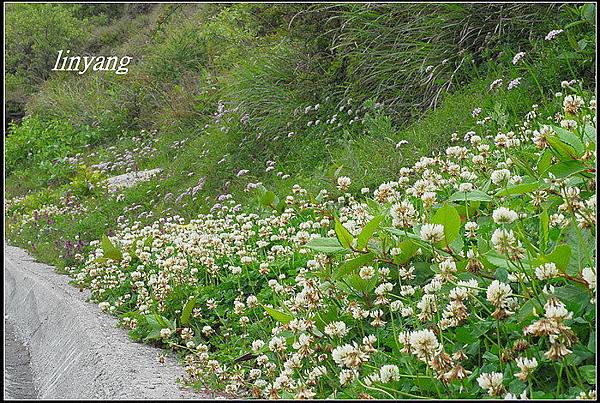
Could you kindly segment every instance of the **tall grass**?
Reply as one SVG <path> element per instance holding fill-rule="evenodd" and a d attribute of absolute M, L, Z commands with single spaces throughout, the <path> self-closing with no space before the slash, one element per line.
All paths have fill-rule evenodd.
<path fill-rule="evenodd" d="M 438 105 L 444 93 L 459 87 L 476 74 L 476 67 L 492 55 L 499 45 L 511 44 L 516 47 L 527 47 L 533 33 L 546 32 L 558 8 L 554 5 L 514 4 L 428 4 L 412 3 L 399 5 L 391 4 L 362 4 L 327 6 L 319 6 L 316 10 L 329 12 L 328 26 L 333 26 L 325 33 L 332 37 L 332 49 L 346 61 L 347 86 L 339 88 L 345 93 L 357 97 L 374 97 L 385 102 L 400 116 L 405 117 L 411 112 L 424 110 Z"/>

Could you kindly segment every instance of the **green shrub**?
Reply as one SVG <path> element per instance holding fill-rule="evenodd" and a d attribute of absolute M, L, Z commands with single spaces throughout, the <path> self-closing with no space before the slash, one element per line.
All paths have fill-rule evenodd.
<path fill-rule="evenodd" d="M 7 96 L 9 101 L 17 104 L 21 111 L 24 106 L 24 102 L 40 84 L 49 78 L 59 50 L 69 49 L 75 54 L 86 40 L 87 32 L 84 28 L 87 22 L 74 17 L 72 8 L 56 4 L 8 4 L 6 9 L 5 54 L 5 71 L 7 75 L 16 76 L 16 81 L 8 80 Z M 15 83 L 25 83 L 24 87 L 11 85 Z M 27 89 L 24 94 L 19 94 L 23 87 Z"/>
<path fill-rule="evenodd" d="M 6 160 L 6 170 L 9 175 L 19 169 L 30 168 L 34 166 L 41 167 L 48 172 L 52 171 L 54 166 L 64 163 L 64 159 L 89 144 L 94 144 L 102 137 L 100 133 L 89 128 L 77 128 L 65 121 L 55 120 L 45 121 L 33 115 L 24 119 L 20 125 L 11 124 L 8 135 L 5 140 Z"/>

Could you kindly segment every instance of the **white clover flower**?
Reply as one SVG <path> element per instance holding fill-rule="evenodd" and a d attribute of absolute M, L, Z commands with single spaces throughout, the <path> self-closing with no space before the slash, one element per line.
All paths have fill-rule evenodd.
<path fill-rule="evenodd" d="M 473 184 L 468 182 L 464 182 L 466 183 L 461 183 L 458 188 L 459 191 L 462 192 L 469 192 L 473 190 L 474 188 Z"/>
<path fill-rule="evenodd" d="M 518 214 L 514 211 L 505 207 L 499 207 L 493 211 L 492 216 L 493 219 L 496 224 L 510 224 L 518 218 Z"/>
<path fill-rule="evenodd" d="M 574 115 L 577 114 L 580 109 L 584 104 L 583 98 L 577 95 L 567 95 L 563 101 L 563 108 L 565 113 Z"/>
<path fill-rule="evenodd" d="M 456 269 L 456 264 L 452 258 L 447 258 L 440 262 L 439 265 L 440 272 L 445 273 L 452 273 L 456 272 L 457 268 Z"/>
<path fill-rule="evenodd" d="M 164 339 L 168 338 L 171 336 L 172 332 L 173 331 L 169 328 L 162 328 L 160 331 L 160 337 Z"/>
<path fill-rule="evenodd" d="M 491 238 L 491 242 L 494 247 L 498 253 L 502 254 L 506 254 L 510 252 L 514 246 L 516 242 L 514 235 L 512 230 L 506 230 L 501 228 L 497 228 L 493 233 Z"/>
<path fill-rule="evenodd" d="M 536 277 L 540 280 L 544 280 L 553 278 L 557 276 L 559 272 L 557 268 L 556 267 L 555 263 L 551 262 L 549 262 L 537 267 L 536 267 L 535 271 Z"/>
<path fill-rule="evenodd" d="M 507 169 L 500 169 L 498 170 L 494 170 L 491 175 L 491 179 L 493 183 L 497 185 L 511 178 L 511 172 Z"/>
<path fill-rule="evenodd" d="M 559 30 L 552 30 L 545 36 L 545 40 L 549 41 L 553 39 L 558 35 L 564 31 L 561 29 L 557 29 Z"/>
<path fill-rule="evenodd" d="M 569 119 L 565 119 L 560 122 L 561 127 L 562 127 L 568 130 L 573 130 L 577 128 L 577 122 L 574 120 Z"/>
<path fill-rule="evenodd" d="M 486 296 L 487 300 L 495 306 L 499 308 L 505 308 L 508 298 L 512 295 L 512 290 L 510 286 L 495 279 L 488 287 L 486 292 Z"/>
<path fill-rule="evenodd" d="M 545 311 L 544 316 L 549 319 L 555 320 L 556 322 L 560 322 L 566 319 L 571 319 L 573 315 L 572 312 L 568 311 L 563 303 L 555 298 L 551 298 L 544 306 Z"/>
<path fill-rule="evenodd" d="M 398 381 L 400 378 L 400 373 L 399 368 L 395 365 L 385 365 L 380 368 L 380 373 L 379 375 L 382 383 L 386 383 L 390 381 Z"/>
<path fill-rule="evenodd" d="M 583 279 L 587 282 L 588 286 L 592 291 L 596 291 L 596 268 L 586 267 L 582 270 L 582 275 Z"/>
<path fill-rule="evenodd" d="M 526 54 L 525 52 L 519 52 L 513 57 L 512 62 L 512 64 L 515 65 L 521 60 L 523 59 Z"/>
<path fill-rule="evenodd" d="M 414 309 L 411 307 L 405 307 L 401 309 L 401 315 L 404 317 L 410 317 L 414 315 Z"/>
<path fill-rule="evenodd" d="M 246 303 L 250 309 L 257 306 L 259 301 L 257 297 L 253 295 L 247 296 Z"/>
<path fill-rule="evenodd" d="M 359 274 L 359 275 L 363 280 L 367 280 L 373 277 L 375 273 L 375 271 L 373 267 L 371 266 L 364 266 L 360 269 Z"/>
<path fill-rule="evenodd" d="M 444 238 L 444 226 L 440 224 L 433 224 L 427 223 L 429 224 L 425 224 L 421 227 L 420 234 L 421 239 L 431 243 L 436 243 L 442 241 Z"/>
<path fill-rule="evenodd" d="M 252 342 L 252 350 L 255 352 L 257 352 L 261 350 L 265 344 L 266 343 L 262 340 L 259 339 Z"/>
<path fill-rule="evenodd" d="M 284 352 L 286 349 L 286 342 L 285 338 L 277 336 L 274 336 L 270 341 L 268 346 L 271 351 L 278 352 Z"/>
<path fill-rule="evenodd" d="M 516 395 L 511 393 L 507 393 L 504 397 L 504 400 L 529 400 L 527 397 L 527 391 L 526 389 L 518 396 Z"/>
<path fill-rule="evenodd" d="M 395 300 L 390 303 L 390 311 L 395 312 L 399 311 L 400 310 L 404 307 L 404 304 L 399 300 Z"/>
<path fill-rule="evenodd" d="M 479 386 L 483 389 L 487 390 L 488 394 L 493 396 L 494 395 L 498 395 L 501 390 L 503 389 L 502 385 L 503 379 L 503 374 L 498 372 L 494 372 L 490 373 L 482 373 L 477 379 Z"/>
<path fill-rule="evenodd" d="M 576 399 L 579 400 L 597 400 L 597 393 L 595 389 L 594 389 L 587 391 L 588 392 L 584 391 L 580 392 Z"/>
<path fill-rule="evenodd" d="M 420 359 L 424 361 L 429 361 L 438 351 L 440 345 L 434 333 L 428 329 L 411 332 L 409 339 L 410 347 L 414 354 Z"/>
<path fill-rule="evenodd" d="M 415 275 L 414 276 L 415 267 L 411 265 L 410 267 L 400 267 L 399 270 L 399 276 L 404 280 L 410 280 L 414 279 Z"/>
<path fill-rule="evenodd" d="M 469 221 L 465 223 L 465 229 L 466 233 L 465 234 L 467 238 L 472 238 L 476 236 L 476 232 L 479 228 L 479 226 L 476 222 L 470 221 Z"/>
<path fill-rule="evenodd" d="M 349 384 L 353 381 L 358 378 L 358 372 L 355 370 L 345 369 L 340 372 L 339 377 L 340 384 L 341 386 L 345 386 Z"/>
<path fill-rule="evenodd" d="M 483 164 L 485 161 L 485 157 L 481 155 L 476 155 L 472 157 L 472 162 L 475 164 Z"/>
<path fill-rule="evenodd" d="M 347 191 L 351 184 L 351 180 L 350 178 L 345 176 L 342 176 L 337 179 L 337 188 L 342 191 Z"/>
<path fill-rule="evenodd" d="M 511 89 L 515 88 L 521 84 L 522 77 L 518 77 L 510 81 L 507 87 L 508 90 L 513 90 Z"/>
<path fill-rule="evenodd" d="M 325 334 L 332 337 L 343 337 L 348 334 L 348 329 L 345 323 L 340 321 L 335 321 L 337 322 L 332 322 L 326 325 L 324 329 Z"/>
<path fill-rule="evenodd" d="M 336 364 L 342 368 L 346 367 L 351 368 L 357 368 L 369 359 L 368 354 L 358 347 L 355 341 L 353 344 L 354 345 L 346 344 L 336 347 L 332 352 L 332 358 Z"/>
<path fill-rule="evenodd" d="M 214 331 L 211 326 L 207 325 L 204 325 L 202 329 L 202 333 L 208 336 L 209 335 L 210 335 L 215 332 Z"/>
<path fill-rule="evenodd" d="M 503 80 L 501 79 L 496 79 L 490 84 L 489 89 L 492 90 L 493 90 L 502 86 L 503 82 Z"/>
<path fill-rule="evenodd" d="M 517 357 L 515 361 L 521 372 L 514 374 L 517 378 L 524 382 L 526 381 L 528 377 L 538 365 L 538 363 L 535 357 L 533 358 Z"/>

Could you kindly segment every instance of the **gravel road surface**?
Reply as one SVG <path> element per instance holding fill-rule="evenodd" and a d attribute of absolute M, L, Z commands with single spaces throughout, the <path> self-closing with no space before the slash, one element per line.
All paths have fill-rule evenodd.
<path fill-rule="evenodd" d="M 158 363 L 158 356 L 163 350 L 131 341 L 124 329 L 116 328 L 116 318 L 101 312 L 97 305 L 86 302 L 88 294 L 69 284 L 69 277 L 55 272 L 52 267 L 36 262 L 23 249 L 5 245 L 4 265 L 5 325 L 10 331 L 4 345 L 13 352 L 6 353 L 16 371 L 30 371 L 29 380 L 22 377 L 22 384 L 14 386 L 11 393 L 5 385 L 5 398 L 14 394 L 24 399 L 23 393 L 32 393 L 38 398 L 83 399 L 206 399 L 219 397 L 207 392 L 195 392 L 189 389 L 182 389 L 175 381 L 183 375 L 183 370 L 174 357 L 168 357 L 164 364 Z"/>

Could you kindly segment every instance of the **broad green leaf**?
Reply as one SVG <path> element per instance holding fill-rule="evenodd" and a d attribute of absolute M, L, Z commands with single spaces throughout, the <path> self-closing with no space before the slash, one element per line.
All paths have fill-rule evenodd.
<path fill-rule="evenodd" d="M 285 201 L 286 200 L 280 200 L 278 204 L 276 205 L 275 210 L 279 212 L 279 213 L 283 213 L 287 205 Z"/>
<path fill-rule="evenodd" d="M 596 366 L 594 365 L 587 365 L 585 366 L 579 367 L 579 371 L 583 377 L 589 384 L 594 385 L 596 384 Z"/>
<path fill-rule="evenodd" d="M 375 257 L 374 253 L 366 253 L 368 254 L 363 254 L 353 259 L 351 259 L 343 263 L 339 268 L 334 277 L 339 278 L 345 276 L 354 272 L 359 268 L 372 263 Z"/>
<path fill-rule="evenodd" d="M 356 290 L 361 292 L 366 293 L 370 291 L 375 287 L 376 283 L 376 277 L 372 277 L 371 279 L 367 280 L 363 279 L 357 274 L 353 274 L 348 276 L 347 280 L 349 285 Z"/>
<path fill-rule="evenodd" d="M 589 339 L 587 346 L 588 349 L 593 353 L 597 352 L 596 351 L 596 331 L 592 331 L 590 334 Z"/>
<path fill-rule="evenodd" d="M 469 344 L 475 341 L 477 339 L 475 338 L 467 327 L 458 327 L 456 330 L 456 340 L 458 343 L 465 344 Z"/>
<path fill-rule="evenodd" d="M 336 304 L 331 304 L 325 312 L 321 311 L 317 311 L 317 315 L 316 317 L 315 324 L 317 328 L 323 331 L 325 326 L 330 323 L 337 320 L 338 316 L 338 308 Z"/>
<path fill-rule="evenodd" d="M 515 271 L 515 266 L 519 264 L 515 261 L 509 260 L 505 257 L 500 256 L 493 252 L 488 252 L 485 256 L 485 258 L 488 262 L 497 267 L 503 267 L 511 271 Z M 522 261 L 521 262 L 522 266 L 526 269 L 530 268 L 530 265 Z"/>
<path fill-rule="evenodd" d="M 595 22 L 595 18 L 596 6 L 594 3 L 585 3 L 581 8 L 581 14 L 582 18 L 588 22 L 593 24 Z"/>
<path fill-rule="evenodd" d="M 563 161 L 549 168 L 546 172 L 552 173 L 555 177 L 559 178 L 563 178 L 586 170 L 586 166 L 579 161 L 575 160 L 566 160 L 568 161 Z"/>
<path fill-rule="evenodd" d="M 591 297 L 588 291 L 588 289 L 583 286 L 568 284 L 567 285 L 555 288 L 554 293 L 566 306 L 569 311 L 573 312 L 573 317 L 579 316 L 590 302 Z"/>
<path fill-rule="evenodd" d="M 566 274 L 573 275 L 577 275 L 582 271 L 584 267 L 593 265 L 595 260 L 594 261 L 596 246 L 595 237 L 588 231 L 583 230 L 579 231 L 574 225 L 570 225 L 568 229 L 564 232 L 566 236 L 566 243 L 571 246 L 572 252 L 572 257 Z"/>
<path fill-rule="evenodd" d="M 551 253 L 545 257 L 549 262 L 555 263 L 557 268 L 561 271 L 565 271 L 567 269 L 571 256 L 571 246 L 564 244 L 555 247 L 552 253 Z"/>
<path fill-rule="evenodd" d="M 574 149 L 578 156 L 580 156 L 585 152 L 585 147 L 583 143 L 579 137 L 574 133 L 561 127 L 552 127 L 557 134 L 561 141 L 562 141 L 570 146 Z"/>
<path fill-rule="evenodd" d="M 286 324 L 295 318 L 292 315 L 285 313 L 279 311 L 269 307 L 263 306 L 263 307 L 268 314 L 276 320 L 284 324 Z"/>
<path fill-rule="evenodd" d="M 588 124 L 586 124 L 584 130 L 583 137 L 585 141 L 596 144 L 597 139 L 597 132 L 596 128 Z"/>
<path fill-rule="evenodd" d="M 150 327 L 155 328 L 161 329 L 162 327 L 158 322 L 154 314 L 149 314 L 145 316 L 146 321 Z"/>
<path fill-rule="evenodd" d="M 478 190 L 474 190 L 469 192 L 456 192 L 447 200 L 453 202 L 471 201 L 475 201 L 488 202 L 492 200 L 492 198 L 484 192 Z"/>
<path fill-rule="evenodd" d="M 408 262 L 416 253 L 420 246 L 411 240 L 406 240 L 401 242 L 398 246 L 401 252 L 393 258 L 395 264 L 404 264 Z"/>
<path fill-rule="evenodd" d="M 499 362 L 499 357 L 489 351 L 487 351 L 483 354 L 482 358 L 485 360 L 493 362 Z"/>
<path fill-rule="evenodd" d="M 538 189 L 548 187 L 542 182 L 538 182 L 534 182 L 522 183 L 506 187 L 505 189 L 502 189 L 496 193 L 496 196 L 501 197 L 499 196 L 517 195 L 521 194 L 528 193 L 538 190 Z"/>
<path fill-rule="evenodd" d="M 538 162 L 537 166 L 537 170 L 539 175 L 542 176 L 546 171 L 552 164 L 552 157 L 553 155 L 551 151 L 552 150 L 546 149 L 542 154 Z"/>
<path fill-rule="evenodd" d="M 158 328 L 159 330 L 163 328 L 169 328 L 173 330 L 175 329 L 175 324 L 170 321 L 166 318 L 158 314 L 147 314 L 149 315 L 145 315 L 146 320 L 149 325 L 153 328 Z"/>
<path fill-rule="evenodd" d="M 358 249 L 362 250 L 366 247 L 369 240 L 381 222 L 384 218 L 384 216 L 380 215 L 375 217 L 370 221 L 365 226 L 362 230 L 357 239 L 357 245 Z"/>
<path fill-rule="evenodd" d="M 279 202 L 279 200 L 275 193 L 271 191 L 265 191 L 262 195 L 260 199 L 260 202 L 263 206 L 272 208 L 276 208 L 276 207 Z"/>
<path fill-rule="evenodd" d="M 494 275 L 495 278 L 499 281 L 506 283 L 508 283 L 508 274 L 509 274 L 506 268 L 502 267 L 498 267 Z"/>
<path fill-rule="evenodd" d="M 535 318 L 534 311 L 539 315 L 542 312 L 543 308 L 537 300 L 536 298 L 532 298 L 523 303 L 517 311 L 515 315 L 516 320 L 520 323 L 525 323 L 531 319 Z M 544 304 L 546 299 L 544 295 L 538 296 Z"/>
<path fill-rule="evenodd" d="M 540 215 L 540 253 L 544 253 L 546 249 L 548 241 L 549 227 L 549 217 L 547 209 L 544 209 Z"/>
<path fill-rule="evenodd" d="M 548 143 L 552 148 L 554 150 L 558 153 L 558 157 L 562 160 L 576 159 L 578 155 L 574 148 L 564 142 L 557 136 L 550 135 L 546 137 Z"/>
<path fill-rule="evenodd" d="M 104 234 L 101 241 L 101 246 L 103 250 L 103 256 L 110 259 L 117 261 L 121 261 L 123 257 L 122 252 L 117 247 L 113 245 L 109 238 Z"/>
<path fill-rule="evenodd" d="M 144 342 L 145 341 L 155 340 L 160 338 L 160 328 L 152 328 L 151 332 L 144 338 Z"/>
<path fill-rule="evenodd" d="M 332 254 L 347 251 L 347 248 L 344 248 L 339 242 L 337 238 L 329 237 L 322 238 L 317 238 L 312 240 L 308 242 L 305 246 L 311 249 L 329 254 Z"/>
<path fill-rule="evenodd" d="M 353 243 L 354 239 L 350 232 L 344 227 L 337 217 L 335 217 L 335 226 L 334 228 L 338 239 L 341 245 L 346 248 L 350 249 Z"/>
<path fill-rule="evenodd" d="M 194 297 L 187 301 L 182 310 L 181 316 L 180 319 L 180 324 L 185 325 L 189 324 L 189 320 L 194 307 L 196 303 L 196 298 Z"/>
<path fill-rule="evenodd" d="M 444 231 L 445 239 L 444 244 L 449 245 L 459 234 L 461 224 L 461 220 L 459 215 L 455 208 L 451 205 L 446 203 L 440 208 L 436 212 L 432 218 L 431 222 L 435 224 L 440 224 L 444 226 Z"/>

